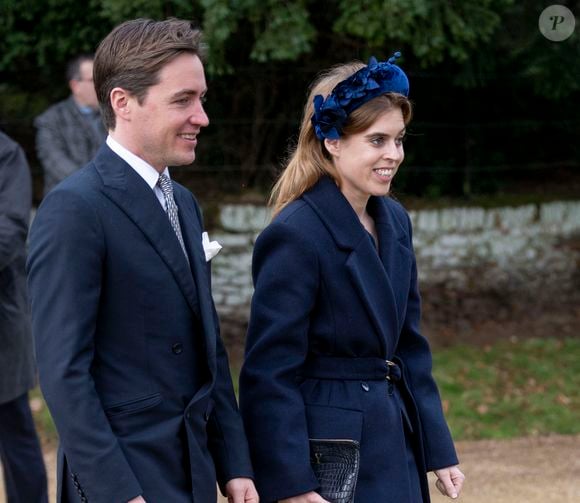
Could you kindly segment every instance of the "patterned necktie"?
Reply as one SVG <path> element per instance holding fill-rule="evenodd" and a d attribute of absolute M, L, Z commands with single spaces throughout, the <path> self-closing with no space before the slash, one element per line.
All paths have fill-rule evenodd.
<path fill-rule="evenodd" d="M 174 200 L 172 183 L 168 176 L 164 174 L 160 174 L 158 181 L 158 184 L 165 198 L 166 204 L 166 212 L 186 258 L 189 261 L 185 247 L 178 216 L 178 208 Z"/>

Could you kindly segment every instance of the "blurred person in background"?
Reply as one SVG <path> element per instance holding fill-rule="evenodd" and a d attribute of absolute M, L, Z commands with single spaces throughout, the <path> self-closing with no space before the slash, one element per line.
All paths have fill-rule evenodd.
<path fill-rule="evenodd" d="M 68 98 L 53 105 L 35 119 L 34 124 L 37 130 L 36 139 L 37 155 L 44 172 L 44 191 L 45 195 L 58 183 L 91 160 L 107 136 L 101 117 L 93 80 L 93 55 L 83 54 L 73 58 L 67 65 L 66 76 L 71 93 Z"/>

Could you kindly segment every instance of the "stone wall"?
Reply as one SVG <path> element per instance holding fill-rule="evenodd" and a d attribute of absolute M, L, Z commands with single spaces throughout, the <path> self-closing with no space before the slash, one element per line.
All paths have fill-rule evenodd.
<path fill-rule="evenodd" d="M 555 309 L 555 305 L 577 306 L 580 289 L 580 201 L 574 201 L 489 209 L 479 208 L 451 208 L 410 212 L 414 230 L 414 241 L 424 306 L 431 326 L 470 326 L 492 319 L 500 321 L 531 315 L 530 310 Z M 213 262 L 214 296 L 219 313 L 225 323 L 246 324 L 252 292 L 251 271 L 252 245 L 258 233 L 269 222 L 269 211 L 263 207 L 248 205 L 226 205 L 221 210 L 221 229 L 210 234 L 225 247 Z"/>

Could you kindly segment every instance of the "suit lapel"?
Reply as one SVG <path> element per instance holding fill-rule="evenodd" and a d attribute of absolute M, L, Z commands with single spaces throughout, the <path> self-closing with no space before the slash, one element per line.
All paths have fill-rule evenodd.
<path fill-rule="evenodd" d="M 197 286 L 197 293 L 201 317 L 208 356 L 208 364 L 211 374 L 215 376 L 216 333 L 217 332 L 213 315 L 214 310 L 210 287 L 211 283 L 209 277 L 210 273 L 208 265 L 205 259 L 205 254 L 202 244 L 202 234 L 201 221 L 195 210 L 193 200 L 189 192 L 174 184 L 174 194 L 179 210 L 181 227 L 186 248 L 189 255 L 191 270 Z"/>
<path fill-rule="evenodd" d="M 141 231 L 160 256 L 171 272 L 191 308 L 199 315 L 196 301 L 195 286 L 191 272 L 178 241 L 165 212 L 151 189 L 143 179 L 126 163 L 107 147 L 103 145 L 95 158 L 95 166 L 101 177 L 104 185 L 102 189 L 105 195 L 127 215 Z"/>
<path fill-rule="evenodd" d="M 393 280 L 387 272 L 394 263 L 396 268 L 402 265 L 396 263 L 400 258 L 400 247 L 397 239 L 393 240 L 393 233 L 387 213 L 385 203 L 376 197 L 379 207 L 377 228 L 379 235 L 380 256 L 355 213 L 334 182 L 330 178 L 324 177 L 308 192 L 303 197 L 306 202 L 312 206 L 333 237 L 338 247 L 343 249 L 349 253 L 345 265 L 351 277 L 353 284 L 367 311 L 379 336 L 385 355 L 390 355 L 394 348 L 401 326 L 399 305 L 402 304 L 394 292 L 400 289 L 393 288 Z"/>

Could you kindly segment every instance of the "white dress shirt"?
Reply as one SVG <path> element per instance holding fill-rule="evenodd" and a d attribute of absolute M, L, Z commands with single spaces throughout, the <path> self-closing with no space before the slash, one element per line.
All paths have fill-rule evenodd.
<path fill-rule="evenodd" d="M 109 147 L 114 152 L 132 167 L 145 181 L 152 189 L 163 208 L 166 210 L 166 205 L 165 198 L 158 184 L 158 180 L 160 175 L 157 170 L 145 161 L 131 152 L 114 139 L 109 135 L 106 140 L 106 143 Z M 169 169 L 166 167 L 162 173 L 166 175 L 170 178 Z"/>

